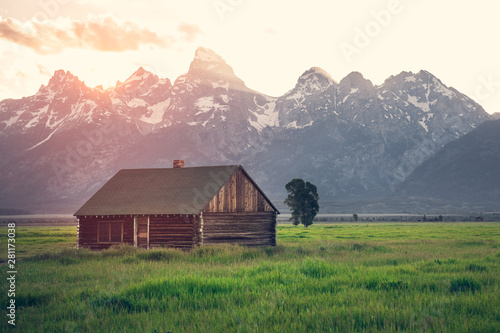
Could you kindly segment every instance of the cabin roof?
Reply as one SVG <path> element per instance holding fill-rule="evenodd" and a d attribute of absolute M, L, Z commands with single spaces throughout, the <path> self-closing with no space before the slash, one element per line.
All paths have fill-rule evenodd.
<path fill-rule="evenodd" d="M 199 214 L 237 170 L 241 169 L 265 198 L 274 210 L 278 211 L 241 166 L 237 165 L 228 166 L 218 166 L 175 168 L 149 169 L 123 169 L 116 174 L 83 205 L 74 215 L 78 216 L 103 215 L 132 215 L 175 214 Z"/>

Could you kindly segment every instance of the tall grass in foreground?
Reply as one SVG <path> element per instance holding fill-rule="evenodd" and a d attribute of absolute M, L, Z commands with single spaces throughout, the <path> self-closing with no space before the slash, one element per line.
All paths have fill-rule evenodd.
<path fill-rule="evenodd" d="M 278 247 L 252 248 L 228 245 L 201 247 L 187 253 L 171 249 L 139 250 L 132 247 L 119 247 L 98 253 L 71 248 L 70 237 L 60 237 L 62 233 L 73 233 L 72 229 L 40 232 L 35 229 L 19 229 L 17 237 L 21 245 L 28 238 L 46 246 L 45 251 L 24 254 L 25 258 L 18 263 L 18 278 L 16 290 L 17 320 L 16 330 L 22 332 L 311 332 L 381 331 L 500 332 L 500 223 L 478 224 L 330 224 L 314 225 L 308 228 L 279 225 L 278 230 Z M 6 318 L 1 323 L 2 331 L 8 331 Z M 6 304 L 6 294 L 2 288 L 1 304 Z M 59 235 L 59 242 L 50 242 L 51 235 Z M 54 244 L 58 244 L 64 249 L 48 250 Z"/>

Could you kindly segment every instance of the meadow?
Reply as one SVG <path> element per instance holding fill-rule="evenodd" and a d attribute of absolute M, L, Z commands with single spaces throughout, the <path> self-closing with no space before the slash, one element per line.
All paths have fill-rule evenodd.
<path fill-rule="evenodd" d="M 278 224 L 278 243 L 277 247 L 253 248 L 225 245 L 200 247 L 188 252 L 169 249 L 139 250 L 126 245 L 97 253 L 84 249 L 76 250 L 76 227 L 17 227 L 16 234 L 16 327 L 8 326 L 5 307 L 8 303 L 6 279 L 1 283 L 2 331 L 37 332 L 396 332 L 500 332 L 500 223 L 378 223 L 322 224 L 306 227 Z M 2 261 L 6 258 L 7 229 L 1 228 Z"/>

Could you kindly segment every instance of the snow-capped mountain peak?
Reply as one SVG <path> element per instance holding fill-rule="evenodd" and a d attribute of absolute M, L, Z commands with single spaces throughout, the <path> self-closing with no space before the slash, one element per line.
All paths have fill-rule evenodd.
<path fill-rule="evenodd" d="M 337 85 L 337 83 L 327 72 L 322 69 L 318 67 L 312 67 L 312 68 L 304 72 L 299 78 L 295 87 L 287 94 L 291 98 L 295 98 L 298 94 L 307 95 L 317 94 L 322 92 L 328 89 L 333 85 Z"/>
<path fill-rule="evenodd" d="M 129 114 L 126 108 L 141 108 L 143 113 L 150 106 L 151 106 L 164 102 L 168 99 L 171 93 L 172 84 L 169 79 L 161 79 L 156 75 L 141 67 L 122 83 L 120 81 L 112 91 L 110 95 L 111 102 L 119 109 L 121 114 Z M 137 114 L 139 118 L 143 114 Z"/>

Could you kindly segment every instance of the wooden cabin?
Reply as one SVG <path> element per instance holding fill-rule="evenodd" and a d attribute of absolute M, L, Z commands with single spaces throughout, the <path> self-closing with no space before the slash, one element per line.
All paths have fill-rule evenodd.
<path fill-rule="evenodd" d="M 173 168 L 153 169 L 122 169 L 99 190 L 74 214 L 78 220 L 77 246 L 98 250 L 119 244 L 127 244 L 143 248 L 165 247 L 190 248 L 203 244 L 228 243 L 256 246 L 276 246 L 276 215 L 280 213 L 244 169 L 240 165 L 222 166 L 192 167 L 185 168 L 182 160 L 176 160 Z"/>

